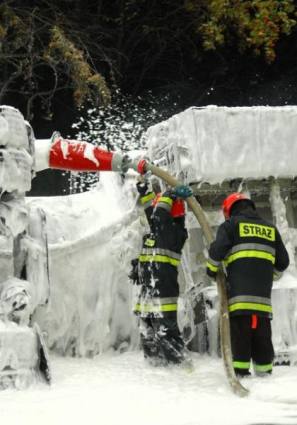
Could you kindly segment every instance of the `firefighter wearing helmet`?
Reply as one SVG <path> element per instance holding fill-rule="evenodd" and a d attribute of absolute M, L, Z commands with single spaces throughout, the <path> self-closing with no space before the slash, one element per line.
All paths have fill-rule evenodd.
<path fill-rule="evenodd" d="M 262 376 L 272 373 L 274 353 L 271 335 L 271 324 L 272 314 L 271 295 L 274 273 L 281 273 L 289 266 L 288 254 L 278 230 L 274 225 L 260 217 L 252 200 L 242 193 L 232 193 L 223 202 L 222 206 L 225 222 L 219 226 L 215 241 L 210 245 L 207 267 L 207 274 L 214 279 L 222 262 L 227 273 L 227 290 L 230 319 L 231 341 L 234 371 L 239 376 L 245 376 L 250 374 L 251 361 L 255 374 Z"/>
<path fill-rule="evenodd" d="M 185 204 L 184 199 L 192 195 L 191 189 L 187 186 L 180 186 L 175 189 L 156 194 L 148 189 L 148 182 L 138 182 L 137 187 L 140 197 L 140 202 L 144 209 L 149 226 L 150 232 L 144 235 L 142 249 L 137 262 L 134 261 L 134 272 L 137 267 L 135 280 L 139 285 L 139 298 L 134 311 L 139 317 L 141 343 L 145 358 L 153 365 L 179 364 L 185 361 L 187 365 L 189 361 L 185 355 L 184 343 L 177 322 L 177 309 L 179 293 L 178 274 L 178 267 L 180 263 L 183 246 L 188 236 L 185 226 Z"/>

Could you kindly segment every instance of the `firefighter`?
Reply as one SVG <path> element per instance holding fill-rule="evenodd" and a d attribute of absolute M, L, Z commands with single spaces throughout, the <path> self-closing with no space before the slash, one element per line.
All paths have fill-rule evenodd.
<path fill-rule="evenodd" d="M 140 292 L 138 301 L 135 307 L 135 312 L 139 317 L 141 344 L 144 352 L 144 356 L 152 365 L 162 365 L 188 363 L 190 359 L 186 359 L 184 344 L 177 322 L 177 306 L 179 293 L 178 274 L 178 267 L 181 260 L 182 249 L 188 236 L 185 226 L 185 206 L 184 199 L 192 195 L 191 189 L 187 186 L 179 186 L 173 190 L 169 190 L 156 195 L 148 190 L 148 184 L 139 182 L 137 188 L 140 195 L 140 203 L 143 205 L 150 229 L 149 233 L 144 235 L 142 249 L 138 261 L 138 282 L 140 286 Z"/>
<path fill-rule="evenodd" d="M 274 225 L 261 218 L 257 212 L 254 202 L 242 193 L 233 193 L 224 200 L 222 205 L 225 221 L 219 226 L 215 241 L 210 245 L 207 267 L 207 274 L 214 279 L 222 261 L 227 275 L 227 284 L 228 306 L 230 317 L 231 343 L 233 359 L 233 365 L 236 375 L 240 377 L 249 375 L 251 360 L 256 375 L 264 376 L 272 372 L 274 353 L 271 332 L 271 322 L 272 316 L 271 293 L 274 273 L 281 273 L 289 266 L 288 254 L 278 230 Z"/>

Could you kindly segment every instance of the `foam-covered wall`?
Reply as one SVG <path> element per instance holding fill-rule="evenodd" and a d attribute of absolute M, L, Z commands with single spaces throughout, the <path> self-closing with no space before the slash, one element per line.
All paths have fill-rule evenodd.
<path fill-rule="evenodd" d="M 28 199 L 29 206 L 40 207 L 46 212 L 49 248 L 50 299 L 49 304 L 38 308 L 35 317 L 46 334 L 49 347 L 62 354 L 82 356 L 91 356 L 112 348 L 119 349 L 136 346 L 138 339 L 136 321 L 132 314 L 133 288 L 128 276 L 131 259 L 138 254 L 142 231 L 138 212 L 135 206 L 135 189 L 123 184 L 118 176 L 113 173 L 103 175 L 97 189 L 85 193 L 62 197 L 34 198 Z"/>

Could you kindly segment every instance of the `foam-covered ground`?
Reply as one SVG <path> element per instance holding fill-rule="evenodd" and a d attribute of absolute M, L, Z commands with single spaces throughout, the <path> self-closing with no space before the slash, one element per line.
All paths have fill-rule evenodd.
<path fill-rule="evenodd" d="M 53 383 L 51 387 L 41 384 L 33 386 L 25 391 L 6 390 L 0 393 L 1 416 L 1 424 L 43 425 L 52 424 L 88 424 L 117 425 L 121 424 L 134 425 L 210 425 L 297 424 L 297 396 L 296 391 L 297 367 L 280 366 L 275 368 L 272 376 L 267 378 L 246 378 L 243 385 L 251 389 L 249 398 L 241 399 L 231 393 L 225 377 L 221 360 L 193 354 L 194 371 L 190 373 L 177 367 L 167 368 L 154 368 L 145 363 L 141 353 L 138 351 L 121 354 L 107 353 L 92 359 L 52 357 Z"/>

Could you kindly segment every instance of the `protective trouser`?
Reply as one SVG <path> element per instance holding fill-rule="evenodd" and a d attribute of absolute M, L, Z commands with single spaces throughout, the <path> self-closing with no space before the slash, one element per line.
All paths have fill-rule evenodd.
<path fill-rule="evenodd" d="M 177 316 L 176 312 L 170 312 L 165 315 L 165 317 L 161 317 L 141 318 L 140 329 L 141 342 L 145 357 L 149 359 L 154 365 L 165 365 L 170 363 L 175 364 L 181 363 L 184 359 L 184 344 L 177 323 Z"/>
<path fill-rule="evenodd" d="M 255 314 L 251 315 L 245 315 L 231 316 L 230 320 L 231 342 L 233 358 L 233 366 L 236 374 L 240 376 L 245 376 L 250 374 L 250 363 L 252 359 L 255 374 L 260 376 L 268 374 L 272 372 L 274 353 L 271 335 L 271 320 L 267 317 L 262 317 Z"/>

